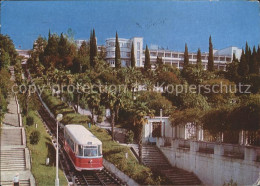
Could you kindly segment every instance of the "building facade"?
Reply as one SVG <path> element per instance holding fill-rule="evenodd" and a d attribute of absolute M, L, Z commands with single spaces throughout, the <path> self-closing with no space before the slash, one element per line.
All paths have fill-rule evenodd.
<path fill-rule="evenodd" d="M 121 62 L 123 67 L 130 65 L 131 53 L 131 47 L 133 42 L 134 47 L 134 51 L 136 63 L 136 67 L 144 67 L 145 53 L 143 42 L 143 37 L 133 37 L 135 38 L 127 39 L 119 38 L 119 42 L 121 55 Z M 162 58 L 164 64 L 168 64 L 174 66 L 179 69 L 183 69 L 184 57 L 184 52 L 179 52 L 167 50 L 151 49 L 150 52 L 150 58 L 153 69 L 156 64 L 157 60 L 157 56 Z M 213 51 L 214 55 L 214 60 L 215 68 L 221 70 L 226 70 L 226 64 L 231 63 L 233 56 L 233 52 L 239 60 L 241 55 L 242 51 L 243 50 L 236 47 L 229 47 L 227 48 Z M 106 60 L 113 68 L 115 65 L 115 44 L 116 38 L 109 38 L 106 41 L 105 49 L 106 47 Z M 202 64 L 205 70 L 207 69 L 208 59 L 208 53 L 202 53 Z M 197 53 L 189 53 L 189 60 L 190 64 L 196 64 L 197 58 Z"/>
<path fill-rule="evenodd" d="M 134 50 L 135 56 L 136 66 L 139 67 L 143 66 L 142 62 L 143 44 L 143 38 L 137 37 L 135 37 L 131 39 L 126 39 L 120 38 L 118 39 L 120 48 L 121 62 L 123 67 L 130 66 L 131 52 L 132 42 L 134 45 Z M 115 65 L 115 50 L 116 38 L 110 38 L 106 40 L 106 46 L 105 44 L 106 52 L 106 60 L 113 68 Z"/>
<path fill-rule="evenodd" d="M 184 125 L 172 126 L 169 117 L 163 117 L 160 116 L 156 117 L 152 117 L 154 118 L 146 117 L 147 121 L 144 126 L 143 131 L 143 143 L 156 143 L 159 138 L 170 139 L 181 139 L 188 140 L 188 139 L 192 140 L 196 140 L 203 141 L 204 137 L 204 132 L 202 128 L 195 125 L 191 123 L 188 123 Z"/>

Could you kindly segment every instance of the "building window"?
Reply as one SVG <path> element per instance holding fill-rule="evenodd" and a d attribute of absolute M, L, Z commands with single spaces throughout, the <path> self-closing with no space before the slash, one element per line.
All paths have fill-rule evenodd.
<path fill-rule="evenodd" d="M 171 57 L 171 54 L 170 53 L 166 53 L 165 56 L 166 57 Z"/>
<path fill-rule="evenodd" d="M 138 51 L 137 54 L 137 58 L 140 59 L 140 51 Z"/>
<path fill-rule="evenodd" d="M 137 42 L 137 50 L 140 50 L 140 42 Z"/>
<path fill-rule="evenodd" d="M 108 45 L 110 47 L 114 47 L 115 45 L 115 43 L 113 42 L 109 42 Z"/>

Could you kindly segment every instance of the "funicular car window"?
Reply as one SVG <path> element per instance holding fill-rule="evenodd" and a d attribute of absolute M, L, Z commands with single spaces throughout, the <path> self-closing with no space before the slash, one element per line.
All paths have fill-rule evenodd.
<path fill-rule="evenodd" d="M 78 146 L 78 156 L 83 156 L 83 146 L 79 145 Z"/>
<path fill-rule="evenodd" d="M 97 156 L 97 146 L 85 146 L 84 149 L 84 157 L 90 157 Z"/>
<path fill-rule="evenodd" d="M 101 156 L 102 154 L 102 145 L 98 145 L 98 156 Z"/>

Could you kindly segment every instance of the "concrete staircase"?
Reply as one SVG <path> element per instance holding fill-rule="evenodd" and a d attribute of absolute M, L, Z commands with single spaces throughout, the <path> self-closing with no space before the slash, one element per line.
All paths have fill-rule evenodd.
<path fill-rule="evenodd" d="M 196 177 L 196 175 L 190 172 L 180 169 L 176 167 L 172 167 L 168 161 L 165 157 L 157 147 L 152 145 L 143 145 L 143 153 L 142 155 L 144 164 L 152 169 L 159 171 L 169 179 L 170 179 L 173 184 L 176 185 L 200 185 L 202 184 L 200 180 Z M 138 145 L 132 145 L 133 149 L 135 153 L 139 156 Z"/>
<path fill-rule="evenodd" d="M 6 150 L 1 149 L 0 154 L 0 163 L 1 171 L 22 171 L 26 169 L 25 154 L 24 149 L 20 148 L 15 149 L 11 148 L 13 149 L 4 149 Z"/>
<path fill-rule="evenodd" d="M 19 180 L 19 186 L 30 186 L 30 180 Z M 1 184 L 3 186 L 13 186 L 13 182 L 11 181 L 2 181 Z"/>
<path fill-rule="evenodd" d="M 6 127 L 2 129 L 1 136 L 1 145 L 4 146 L 4 145 L 7 146 L 19 145 L 23 145 L 22 142 L 23 138 L 22 140 L 22 128 L 10 128 L 12 127 L 8 128 Z"/>

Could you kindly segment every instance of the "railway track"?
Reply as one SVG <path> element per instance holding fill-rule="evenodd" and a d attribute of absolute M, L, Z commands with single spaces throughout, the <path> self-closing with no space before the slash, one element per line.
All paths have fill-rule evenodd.
<path fill-rule="evenodd" d="M 117 177 L 106 169 L 104 168 L 103 170 L 99 171 L 86 171 L 78 172 L 74 167 L 67 154 L 63 148 L 64 138 L 63 134 L 63 130 L 59 127 L 59 140 L 60 160 L 59 162 L 60 166 L 63 170 L 68 180 L 71 185 L 79 186 L 92 185 L 127 185 L 124 183 Z M 56 144 L 56 121 L 51 117 L 50 116 L 48 112 L 42 104 L 39 109 L 38 112 L 44 124 L 47 131 L 50 135 L 52 139 L 53 144 Z M 39 101 L 41 104 L 40 100 Z"/>

